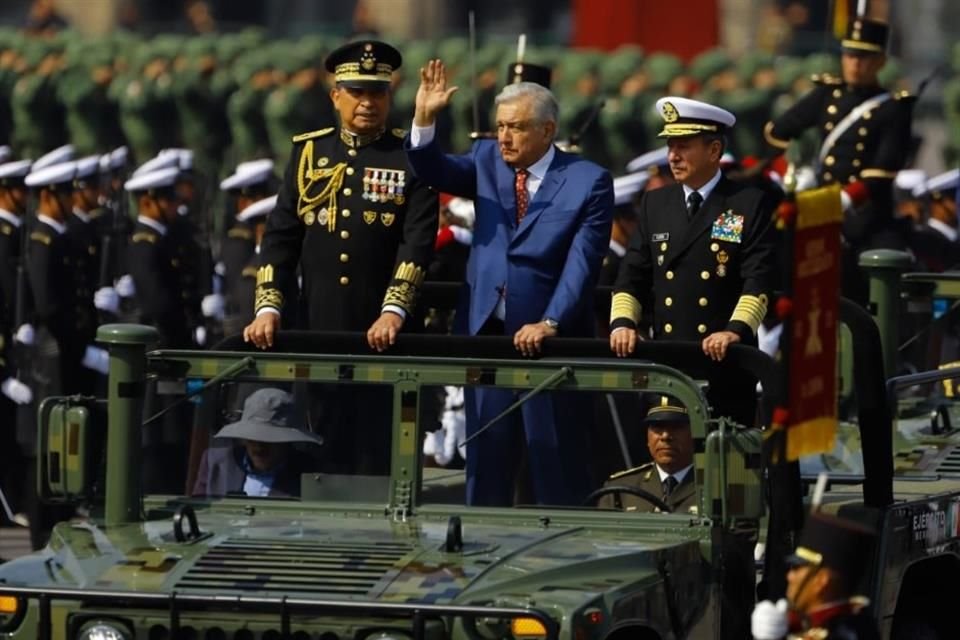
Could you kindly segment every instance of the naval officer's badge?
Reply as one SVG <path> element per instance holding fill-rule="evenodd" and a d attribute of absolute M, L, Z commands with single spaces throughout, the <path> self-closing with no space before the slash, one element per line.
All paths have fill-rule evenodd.
<path fill-rule="evenodd" d="M 711 239 L 715 239 L 733 243 L 740 243 L 742 239 L 744 216 L 736 214 L 731 209 L 724 212 L 714 221 L 711 234 Z"/>

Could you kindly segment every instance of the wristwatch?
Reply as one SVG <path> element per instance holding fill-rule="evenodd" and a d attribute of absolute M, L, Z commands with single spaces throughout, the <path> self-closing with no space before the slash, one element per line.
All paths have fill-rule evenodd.
<path fill-rule="evenodd" d="M 551 318 L 545 318 L 541 321 L 552 329 L 557 330 L 559 329 L 559 323 L 555 320 Z"/>

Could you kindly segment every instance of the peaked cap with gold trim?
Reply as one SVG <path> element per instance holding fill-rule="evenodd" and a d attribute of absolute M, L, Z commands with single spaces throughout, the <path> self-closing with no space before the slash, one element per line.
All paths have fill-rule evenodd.
<path fill-rule="evenodd" d="M 402 56 L 396 48 L 381 41 L 364 40 L 345 44 L 329 54 L 324 62 L 327 71 L 334 74 L 336 83 L 343 86 L 363 88 L 372 84 L 390 84 L 392 73 L 402 65 Z"/>
<path fill-rule="evenodd" d="M 846 36 L 841 42 L 841 46 L 844 51 L 852 53 L 884 53 L 886 50 L 889 32 L 889 26 L 885 23 L 867 18 L 857 17 L 851 21 L 848 26 Z"/>
<path fill-rule="evenodd" d="M 652 407 L 648 412 L 643 421 L 644 425 L 670 423 L 685 424 L 689 424 L 689 414 L 685 408 L 674 403 L 666 396 L 662 396 L 659 405 Z"/>
<path fill-rule="evenodd" d="M 687 98 L 667 96 L 659 99 L 655 106 L 657 112 L 664 120 L 664 128 L 657 136 L 662 137 L 682 137 L 713 133 L 723 133 L 735 124 L 736 120 L 734 114 L 726 110 L 707 103 Z"/>

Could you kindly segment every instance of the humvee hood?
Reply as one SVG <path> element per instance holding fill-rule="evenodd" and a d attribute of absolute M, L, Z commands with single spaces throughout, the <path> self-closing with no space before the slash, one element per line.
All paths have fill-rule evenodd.
<path fill-rule="evenodd" d="M 463 546 L 460 552 L 446 552 L 447 521 L 411 521 L 400 523 L 381 518 L 329 517 L 311 522 L 311 518 L 282 520 L 267 515 L 241 518 L 219 513 L 200 512 L 201 539 L 176 543 L 168 520 L 103 530 L 87 523 L 63 523 L 55 529 L 43 571 L 49 584 L 68 587 L 228 595 L 250 594 L 428 603 L 472 603 L 488 601 L 496 594 L 528 595 L 541 590 L 573 589 L 586 595 L 648 580 L 658 581 L 657 568 L 667 563 L 673 566 L 701 567 L 700 548 L 694 540 L 678 540 L 677 529 L 671 529 L 673 543 L 664 543 L 664 532 L 555 526 L 536 528 L 497 523 L 463 523 Z M 30 584 L 37 585 L 39 573 L 31 570 Z"/>

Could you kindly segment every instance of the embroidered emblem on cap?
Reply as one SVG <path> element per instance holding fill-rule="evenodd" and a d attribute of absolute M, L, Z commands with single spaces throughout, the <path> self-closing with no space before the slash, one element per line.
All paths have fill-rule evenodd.
<path fill-rule="evenodd" d="M 665 102 L 662 106 L 662 113 L 664 121 L 668 123 L 673 123 L 679 118 L 679 114 L 677 110 L 674 105 L 670 102 Z"/>

